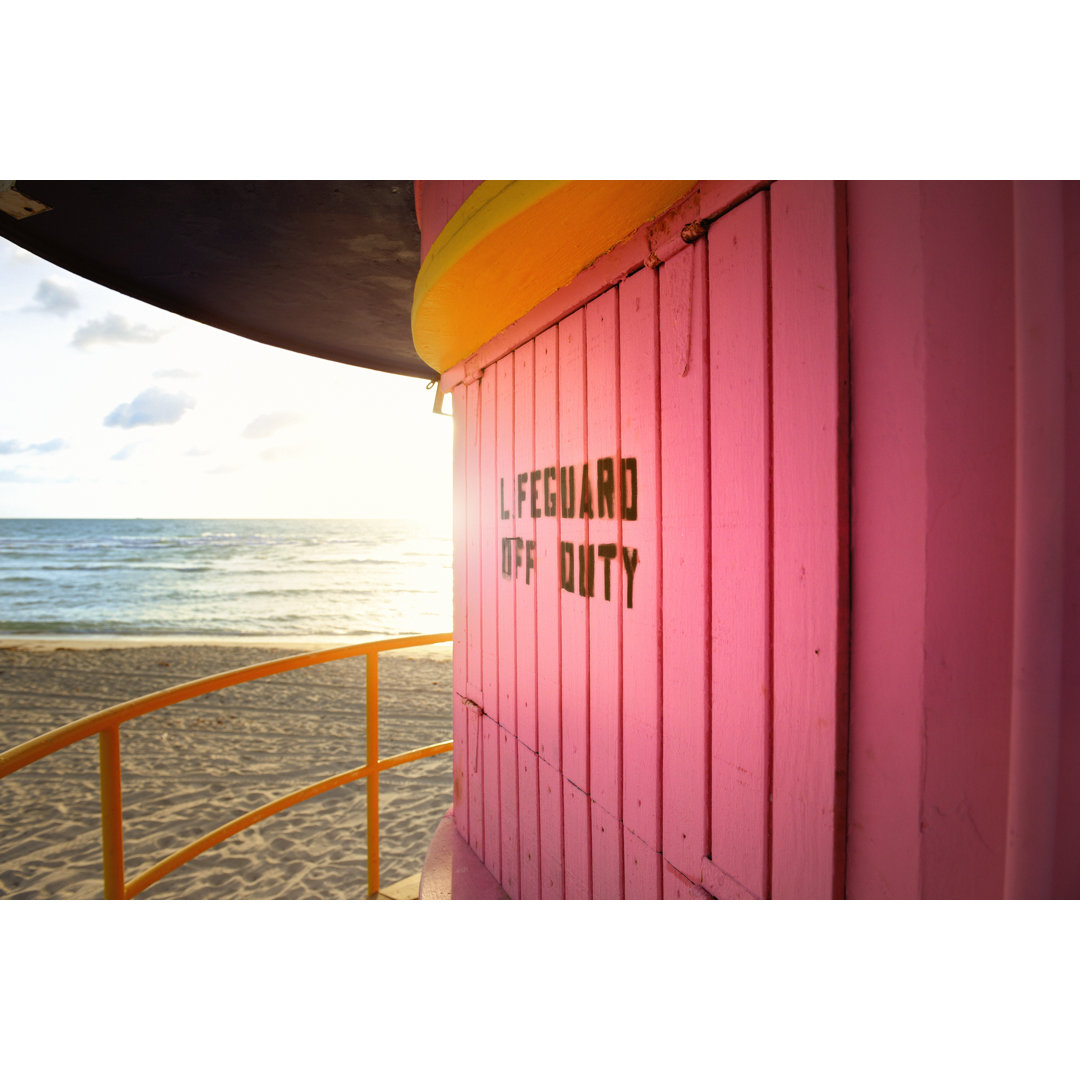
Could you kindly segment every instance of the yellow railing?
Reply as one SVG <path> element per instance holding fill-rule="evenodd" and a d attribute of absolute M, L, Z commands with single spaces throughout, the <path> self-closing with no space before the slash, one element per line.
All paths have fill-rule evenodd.
<path fill-rule="evenodd" d="M 95 734 L 99 736 L 100 783 L 104 893 L 106 899 L 131 899 L 174 870 L 229 837 L 289 807 L 340 786 L 362 779 L 367 781 L 368 896 L 374 896 L 379 890 L 379 773 L 398 765 L 452 751 L 452 739 L 381 759 L 378 755 L 378 653 L 452 641 L 452 633 L 386 639 L 327 649 L 259 663 L 194 680 L 113 706 L 72 722 L 0 754 L 0 779 L 42 758 Z M 119 725 L 129 720 L 228 687 L 288 671 L 362 655 L 366 655 L 366 764 L 302 788 L 255 809 L 204 835 L 131 879 L 125 882 Z"/>

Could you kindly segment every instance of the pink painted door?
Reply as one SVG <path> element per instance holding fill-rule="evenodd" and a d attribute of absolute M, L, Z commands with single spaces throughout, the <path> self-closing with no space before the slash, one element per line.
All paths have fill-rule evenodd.
<path fill-rule="evenodd" d="M 710 224 L 704 235 L 634 273 L 490 364 L 458 394 L 456 594 L 467 607 L 459 614 L 457 749 L 469 758 L 455 773 L 457 826 L 511 896 L 555 898 L 675 898 L 828 897 L 842 894 L 847 638 L 847 402 L 842 199 L 833 184 L 789 183 L 759 192 Z"/>

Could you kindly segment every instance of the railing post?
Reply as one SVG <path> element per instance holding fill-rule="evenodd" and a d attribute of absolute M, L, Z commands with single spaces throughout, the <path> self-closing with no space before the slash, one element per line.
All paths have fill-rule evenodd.
<path fill-rule="evenodd" d="M 367 804 L 367 841 L 368 897 L 376 895 L 379 889 L 379 777 L 376 771 L 366 780 Z M 378 653 L 373 651 L 367 654 L 366 679 L 366 765 L 372 765 L 379 760 L 378 721 Z"/>
<path fill-rule="evenodd" d="M 99 751 L 104 899 L 125 899 L 120 745 L 119 724 L 102 729 L 99 735 Z"/>

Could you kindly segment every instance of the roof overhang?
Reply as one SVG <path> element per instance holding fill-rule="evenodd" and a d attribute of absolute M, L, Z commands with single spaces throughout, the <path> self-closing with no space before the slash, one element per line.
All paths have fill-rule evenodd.
<path fill-rule="evenodd" d="M 410 330 L 414 287 L 421 261 L 412 181 L 67 181 L 19 180 L 0 193 L 0 235 L 67 271 L 177 314 L 270 345 L 352 365 L 428 379 L 435 374 L 417 355 Z"/>

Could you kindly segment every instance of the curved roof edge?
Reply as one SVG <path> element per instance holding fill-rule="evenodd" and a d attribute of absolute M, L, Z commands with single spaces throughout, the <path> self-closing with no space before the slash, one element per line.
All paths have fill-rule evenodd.
<path fill-rule="evenodd" d="M 165 310 L 262 343 L 342 363 L 426 379 L 434 374 L 413 349 L 411 311 L 414 285 L 420 266 L 420 244 L 412 181 L 22 181 L 6 182 L 0 194 L 0 236 L 68 271 Z"/>
<path fill-rule="evenodd" d="M 417 277 L 412 314 L 413 337 L 418 354 L 434 369 L 443 373 L 464 359 L 646 223 L 662 214 L 694 188 L 697 181 L 485 181 L 463 203 L 431 246 Z"/>

